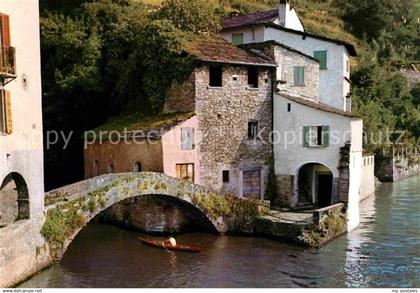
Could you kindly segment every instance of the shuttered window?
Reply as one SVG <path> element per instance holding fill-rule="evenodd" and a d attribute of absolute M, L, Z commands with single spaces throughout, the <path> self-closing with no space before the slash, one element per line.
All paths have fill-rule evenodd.
<path fill-rule="evenodd" d="M 244 43 L 243 38 L 244 40 L 243 33 L 239 33 L 237 34 L 233 34 L 232 37 L 232 43 L 235 45 L 240 45 Z"/>
<path fill-rule="evenodd" d="M 195 183 L 194 182 L 194 164 L 176 164 L 176 175 L 178 179 L 187 181 Z"/>
<path fill-rule="evenodd" d="M 195 146 L 194 143 L 194 128 L 181 128 L 181 149 L 184 150 L 193 150 Z"/>
<path fill-rule="evenodd" d="M 327 70 L 327 51 L 325 50 L 321 51 L 314 51 L 314 58 L 318 60 L 320 65 L 320 70 Z"/>
<path fill-rule="evenodd" d="M 305 79 L 304 75 L 305 67 L 303 66 L 295 66 L 294 69 L 294 85 L 297 86 L 304 86 L 305 84 Z"/>
<path fill-rule="evenodd" d="M 330 129 L 329 131 L 329 126 L 306 126 L 303 128 L 304 142 L 304 147 L 325 147 L 329 146 L 329 135 Z"/>
<path fill-rule="evenodd" d="M 13 131 L 12 115 L 11 100 L 11 96 L 9 91 L 4 90 L 0 90 L 0 132 L 2 133 L 11 134 Z"/>

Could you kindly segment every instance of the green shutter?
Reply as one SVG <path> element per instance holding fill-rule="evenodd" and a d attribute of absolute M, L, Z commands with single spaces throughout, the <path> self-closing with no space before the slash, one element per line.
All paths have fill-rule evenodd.
<path fill-rule="evenodd" d="M 303 142 L 303 146 L 305 147 L 309 147 L 310 145 L 310 141 L 309 143 L 310 138 L 309 135 L 310 131 L 310 127 L 308 126 L 304 126 L 303 129 L 303 136 L 304 134 Z"/>
<path fill-rule="evenodd" d="M 318 60 L 320 65 L 320 70 L 326 70 L 327 68 L 327 51 L 323 50 L 325 51 L 314 51 L 314 58 Z"/>
<path fill-rule="evenodd" d="M 232 37 L 232 43 L 235 45 L 239 45 L 243 44 L 243 34 L 241 33 L 239 34 L 233 34 Z"/>
<path fill-rule="evenodd" d="M 304 72 L 305 67 L 301 66 L 295 66 L 294 69 L 294 85 L 297 86 L 304 86 L 305 83 Z"/>
<path fill-rule="evenodd" d="M 322 141 L 322 145 L 326 147 L 329 146 L 330 138 L 330 127 L 328 126 L 322 126 L 322 136 L 323 134 Z"/>

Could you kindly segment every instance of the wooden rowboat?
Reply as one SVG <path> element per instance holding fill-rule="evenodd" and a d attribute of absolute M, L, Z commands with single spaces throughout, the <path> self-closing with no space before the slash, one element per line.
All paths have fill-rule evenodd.
<path fill-rule="evenodd" d="M 177 245 L 173 246 L 171 245 L 166 241 L 149 239 L 147 238 L 139 237 L 138 239 L 145 245 L 165 249 L 172 251 L 182 251 L 186 252 L 197 253 L 202 252 L 203 248 L 199 246 L 191 246 Z"/>

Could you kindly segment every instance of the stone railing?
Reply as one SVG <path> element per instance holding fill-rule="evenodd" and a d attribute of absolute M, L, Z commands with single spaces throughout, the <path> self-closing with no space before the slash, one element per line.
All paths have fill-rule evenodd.
<path fill-rule="evenodd" d="M 313 221 L 315 225 L 321 225 L 324 220 L 325 219 L 333 216 L 336 215 L 344 214 L 345 212 L 345 207 L 346 207 L 344 203 L 338 203 L 324 208 L 318 209 L 313 212 Z"/>

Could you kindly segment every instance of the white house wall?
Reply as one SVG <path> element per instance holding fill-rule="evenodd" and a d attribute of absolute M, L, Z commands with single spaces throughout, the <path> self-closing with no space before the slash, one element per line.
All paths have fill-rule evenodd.
<path fill-rule="evenodd" d="M 11 92 L 11 101 L 13 125 L 13 133 L 9 135 L 0 134 L 0 184 L 9 173 L 18 172 L 26 181 L 29 192 L 31 217 L 42 214 L 44 203 L 42 122 L 41 92 L 39 22 L 39 9 L 37 0 L 0 0 L 0 12 L 10 16 L 10 25 L 11 45 L 16 48 L 16 58 L 17 78 L 3 88 Z M 25 77 L 27 82 L 26 88 L 23 81 Z"/>
<path fill-rule="evenodd" d="M 234 30 L 228 31 L 222 33 L 225 39 L 232 43 L 232 35 L 235 34 L 243 34 L 243 40 L 246 45 L 246 43 L 263 42 L 264 40 L 264 27 L 262 26 L 257 26 L 255 27 L 239 28 Z"/>
<path fill-rule="evenodd" d="M 267 27 L 264 33 L 264 41 L 273 40 L 277 41 L 311 56 L 314 56 L 314 51 L 327 50 L 327 70 L 320 70 L 320 100 L 329 105 L 345 111 L 345 96 L 348 95 L 344 91 L 345 58 L 348 58 L 348 52 L 344 46 L 310 37 L 308 35 L 305 39 L 302 35 L 288 32 L 278 29 Z M 349 72 L 345 74 L 349 76 Z"/>

